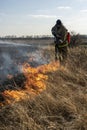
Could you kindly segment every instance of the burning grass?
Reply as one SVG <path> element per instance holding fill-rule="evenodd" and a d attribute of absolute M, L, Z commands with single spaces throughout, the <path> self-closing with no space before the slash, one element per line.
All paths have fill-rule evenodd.
<path fill-rule="evenodd" d="M 87 55 L 87 49 L 78 47 L 69 50 L 69 55 L 66 66 L 65 67 L 61 67 L 58 63 L 51 63 L 47 65 L 43 65 L 39 67 L 35 68 L 33 68 L 28 65 L 24 65 L 23 72 L 24 70 L 24 76 L 26 77 L 25 84 L 25 89 L 18 92 L 20 92 L 24 91 L 23 92 L 27 94 L 25 97 L 27 98 L 22 98 L 22 97 L 24 97 L 21 92 L 21 97 L 22 100 L 17 100 L 20 102 L 13 102 L 13 99 L 11 103 L 1 108 L 0 113 L 0 129 L 3 130 L 46 130 L 77 130 L 86 130 L 87 128 L 87 76 L 87 59 L 86 61 Z M 36 91 L 36 93 L 33 97 L 32 94 L 27 92 L 31 90 Z M 13 91 L 12 93 L 11 97 L 13 95 Z"/>
<path fill-rule="evenodd" d="M 6 80 L 3 84 L 3 88 L 1 90 L 2 94 L 1 92 L 1 105 L 3 106 L 5 104 L 12 103 L 10 102 L 16 101 L 20 101 L 21 99 L 25 99 L 27 95 L 32 93 L 32 95 L 36 95 L 45 90 L 46 90 L 46 86 L 45 82 L 48 78 L 48 75 L 46 73 L 50 72 L 55 71 L 59 68 L 61 68 L 59 62 L 52 62 L 52 63 L 45 65 L 40 66 L 35 68 L 32 67 L 28 64 L 27 63 L 23 65 L 23 74 L 18 75 L 13 77 L 12 75 L 8 76 L 7 82 Z"/>

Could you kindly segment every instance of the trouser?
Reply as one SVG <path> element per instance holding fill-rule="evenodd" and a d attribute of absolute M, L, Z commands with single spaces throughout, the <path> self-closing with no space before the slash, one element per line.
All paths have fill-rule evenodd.
<path fill-rule="evenodd" d="M 56 45 L 55 43 L 55 60 L 57 60 L 57 59 L 61 62 L 62 61 L 66 61 L 67 57 L 67 53 L 68 51 L 67 46 L 62 47 L 58 47 L 57 43 Z"/>

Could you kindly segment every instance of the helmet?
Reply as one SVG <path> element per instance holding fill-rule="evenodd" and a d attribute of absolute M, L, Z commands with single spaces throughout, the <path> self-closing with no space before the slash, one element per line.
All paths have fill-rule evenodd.
<path fill-rule="evenodd" d="M 57 25 L 61 25 L 62 23 L 60 19 L 59 18 L 56 22 Z"/>

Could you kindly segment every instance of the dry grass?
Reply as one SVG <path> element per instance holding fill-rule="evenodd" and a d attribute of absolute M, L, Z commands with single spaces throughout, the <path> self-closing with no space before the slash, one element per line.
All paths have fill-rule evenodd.
<path fill-rule="evenodd" d="M 57 71 L 48 73 L 49 78 L 46 82 L 47 89 L 36 97 L 30 100 L 30 96 L 25 100 L 6 106 L 3 107 L 0 111 L 0 130 L 87 130 L 87 49 L 78 47 L 76 48 L 69 49 L 69 56 L 64 70 L 60 69 Z M 49 49 L 49 54 L 54 49 L 52 48 Z"/>

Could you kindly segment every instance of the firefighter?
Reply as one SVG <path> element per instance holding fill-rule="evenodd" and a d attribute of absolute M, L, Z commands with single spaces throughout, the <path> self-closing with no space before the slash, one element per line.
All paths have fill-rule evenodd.
<path fill-rule="evenodd" d="M 60 19 L 59 18 L 56 22 L 55 26 L 53 27 L 52 27 L 51 31 L 55 39 L 54 43 L 55 41 L 55 60 L 60 60 L 58 61 L 62 62 L 66 61 L 67 55 L 67 48 L 68 44 L 67 37 L 68 31 L 62 23 Z"/>

